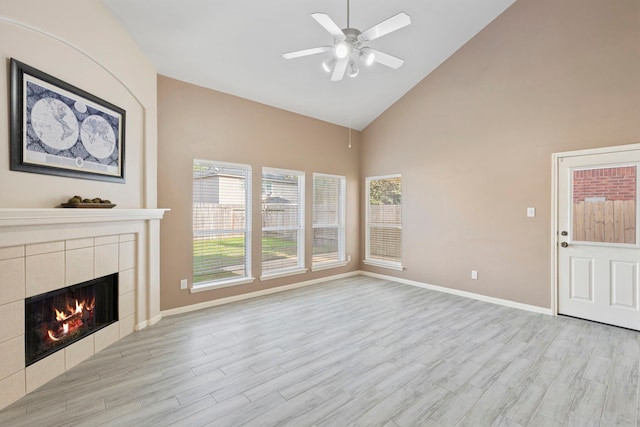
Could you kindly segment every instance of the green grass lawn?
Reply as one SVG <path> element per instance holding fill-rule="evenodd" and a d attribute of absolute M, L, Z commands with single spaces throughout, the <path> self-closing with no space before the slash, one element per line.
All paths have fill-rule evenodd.
<path fill-rule="evenodd" d="M 228 267 L 243 265 L 245 257 L 245 243 L 243 237 L 231 237 L 227 238 L 194 241 L 193 249 L 194 259 L 194 264 L 196 268 L 194 275 L 194 282 L 199 283 L 204 282 L 237 276 L 234 272 L 228 270 Z M 292 257 L 297 255 L 297 249 L 296 242 L 288 240 L 271 237 L 262 237 L 262 261 L 268 261 Z M 200 272 L 197 271 L 199 264 L 203 266 Z M 206 272 L 204 266 L 207 266 Z"/>

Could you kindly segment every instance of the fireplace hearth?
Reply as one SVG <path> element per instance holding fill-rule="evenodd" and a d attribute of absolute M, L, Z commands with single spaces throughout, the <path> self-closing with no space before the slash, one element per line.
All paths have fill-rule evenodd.
<path fill-rule="evenodd" d="M 101 329 L 118 320 L 118 273 L 35 296 L 25 300 L 25 361 L 27 366 Z"/>

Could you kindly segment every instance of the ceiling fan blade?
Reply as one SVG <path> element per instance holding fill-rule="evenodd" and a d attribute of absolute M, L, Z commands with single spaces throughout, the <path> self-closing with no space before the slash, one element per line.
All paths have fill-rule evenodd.
<path fill-rule="evenodd" d="M 331 81 L 338 81 L 342 80 L 346 71 L 349 62 L 349 58 L 343 58 L 338 61 L 335 66 L 331 77 Z"/>
<path fill-rule="evenodd" d="M 411 22 L 410 17 L 406 13 L 402 12 L 362 32 L 360 36 L 364 41 L 369 41 L 374 40 L 387 34 L 409 25 Z"/>
<path fill-rule="evenodd" d="M 343 32 L 327 14 L 321 13 L 313 13 L 311 16 L 327 31 L 331 34 L 334 38 L 345 39 L 346 37 Z"/>
<path fill-rule="evenodd" d="M 368 48 L 367 51 L 374 54 L 374 61 L 391 68 L 396 69 L 403 65 L 404 60 L 374 49 Z"/>
<path fill-rule="evenodd" d="M 322 53 L 329 51 L 333 47 L 327 46 L 323 47 L 319 47 L 301 50 L 286 53 L 282 54 L 285 59 L 291 59 L 306 56 Z"/>

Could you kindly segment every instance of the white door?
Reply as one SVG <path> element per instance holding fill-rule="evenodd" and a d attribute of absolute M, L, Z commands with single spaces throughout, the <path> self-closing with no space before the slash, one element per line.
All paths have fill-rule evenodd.
<path fill-rule="evenodd" d="M 638 189 L 637 176 L 640 165 L 640 150 L 558 157 L 558 221 L 558 313 L 634 329 L 640 331 L 640 246 L 638 228 Z"/>

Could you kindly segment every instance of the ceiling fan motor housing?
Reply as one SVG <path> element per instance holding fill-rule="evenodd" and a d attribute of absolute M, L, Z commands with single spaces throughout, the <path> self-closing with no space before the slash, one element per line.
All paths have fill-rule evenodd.
<path fill-rule="evenodd" d="M 353 28 L 346 28 L 342 30 L 346 38 L 344 39 L 336 38 L 335 43 L 336 47 L 341 41 L 343 41 L 350 46 L 350 50 L 349 55 L 353 55 L 357 56 L 360 54 L 360 50 L 363 44 L 363 41 L 360 36 L 362 32 L 357 29 Z"/>

